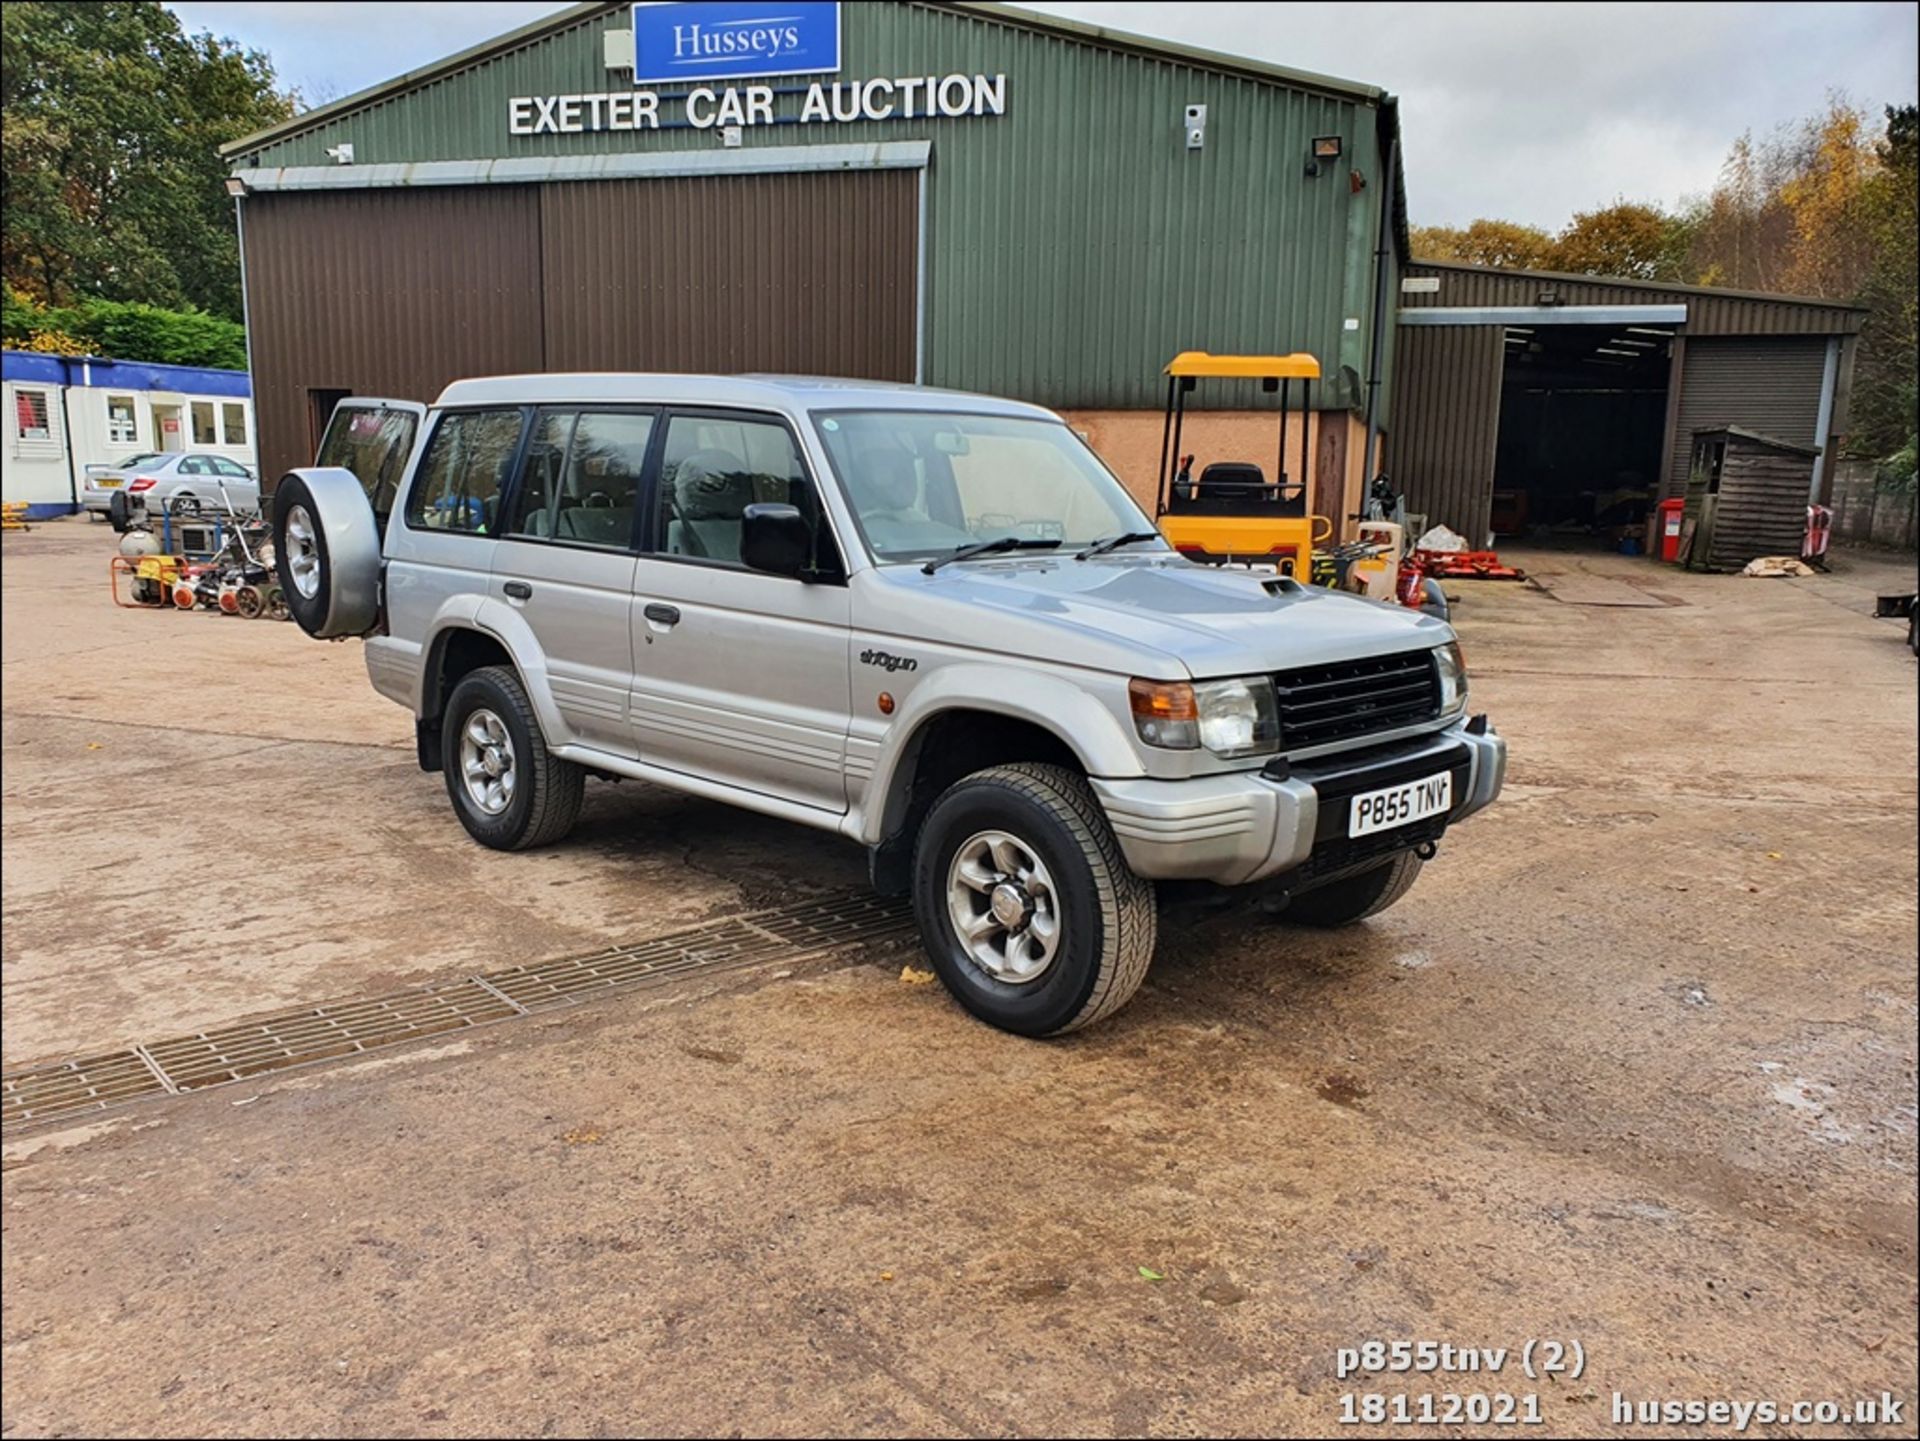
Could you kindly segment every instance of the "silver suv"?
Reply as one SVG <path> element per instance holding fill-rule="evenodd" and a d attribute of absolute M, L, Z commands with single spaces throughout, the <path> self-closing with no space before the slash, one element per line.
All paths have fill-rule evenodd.
<path fill-rule="evenodd" d="M 587 777 L 638 778 L 838 834 L 867 848 L 875 887 L 912 898 L 927 953 L 951 993 L 978 1018 L 1023 1035 L 1058 1035 L 1117 1011 L 1140 985 L 1156 942 L 1156 881 L 1235 888 L 1308 925 L 1347 925 L 1402 897 L 1448 826 L 1491 802 L 1503 783 L 1505 744 L 1467 705 L 1467 683 L 1453 631 L 1439 619 L 1257 572 L 1200 566 L 1172 552 L 1119 482 L 1053 412 L 962 393 L 832 380 L 604 374 L 490 378 L 453 383 L 433 406 L 349 399 L 334 414 L 315 466 L 283 477 L 272 500 L 280 578 L 296 620 L 316 638 L 363 636 L 372 684 L 415 715 L 419 765 L 443 773 L 454 810 L 476 841 L 504 850 L 557 842 L 576 822 Z"/>

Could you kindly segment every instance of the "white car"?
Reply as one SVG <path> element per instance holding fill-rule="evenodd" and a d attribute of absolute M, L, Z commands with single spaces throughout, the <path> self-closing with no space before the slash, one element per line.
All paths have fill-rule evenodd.
<path fill-rule="evenodd" d="M 158 516 L 163 510 L 189 514 L 201 510 L 224 514 L 229 502 L 237 512 L 258 512 L 261 488 L 250 469 L 224 456 L 204 453 L 143 453 L 119 462 L 89 465 L 84 469 L 81 499 L 84 510 L 103 515 L 109 515 L 113 493 L 124 491 L 131 506 L 144 508 L 150 516 Z"/>

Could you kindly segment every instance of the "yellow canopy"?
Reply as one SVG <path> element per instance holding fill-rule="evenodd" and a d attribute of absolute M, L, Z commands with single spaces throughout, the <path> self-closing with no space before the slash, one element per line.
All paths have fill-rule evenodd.
<path fill-rule="evenodd" d="M 1190 351 L 1178 355 L 1166 366 L 1165 373 L 1170 376 L 1238 378 L 1318 378 L 1321 374 L 1319 362 L 1310 354 L 1296 353 L 1283 356 L 1217 356 L 1206 352 Z"/>

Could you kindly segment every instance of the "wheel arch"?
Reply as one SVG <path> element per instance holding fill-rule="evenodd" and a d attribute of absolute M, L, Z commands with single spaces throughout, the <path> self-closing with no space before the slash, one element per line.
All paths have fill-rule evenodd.
<path fill-rule="evenodd" d="M 489 665 L 504 665 L 515 672 L 526 692 L 549 745 L 562 745 L 572 740 L 553 701 L 545 663 L 530 627 L 510 608 L 487 599 L 477 604 L 450 609 L 437 618 L 423 654 L 416 724 L 420 761 L 424 770 L 440 770 L 442 762 L 440 728 L 448 698 L 464 676 Z"/>
<path fill-rule="evenodd" d="M 995 668 L 981 667 L 1002 684 L 976 686 L 963 680 L 949 683 L 942 695 L 923 698 L 917 691 L 905 714 L 890 730 L 870 780 L 862 813 L 862 840 L 869 846 L 873 883 L 885 893 L 901 894 L 910 874 L 913 840 L 921 820 L 941 792 L 965 775 L 995 765 L 1027 761 L 1060 765 L 1083 775 L 1137 774 L 1140 764 L 1112 716 L 1080 687 L 1056 679 L 1022 675 L 1017 701 L 981 699 L 1008 694 L 1007 676 Z"/>

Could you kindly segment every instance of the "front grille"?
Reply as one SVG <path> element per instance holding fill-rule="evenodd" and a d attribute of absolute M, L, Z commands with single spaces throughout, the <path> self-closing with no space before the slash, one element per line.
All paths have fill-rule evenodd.
<path fill-rule="evenodd" d="M 1282 750 L 1294 750 L 1381 733 L 1439 716 L 1439 678 L 1430 651 L 1422 650 L 1361 661 L 1347 661 L 1280 672 L 1274 675 Z"/>

